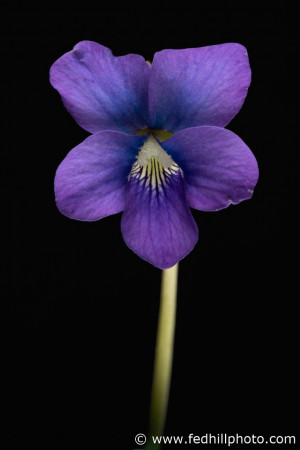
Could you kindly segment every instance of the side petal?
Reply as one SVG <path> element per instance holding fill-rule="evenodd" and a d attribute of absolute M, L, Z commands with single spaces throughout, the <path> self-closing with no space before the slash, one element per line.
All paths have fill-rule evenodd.
<path fill-rule="evenodd" d="M 131 133 L 147 126 L 148 85 L 149 73 L 149 67 L 142 56 L 134 54 L 117 57 L 113 55 L 110 49 L 92 41 L 82 41 L 75 46 L 73 50 L 65 54 L 54 63 L 50 70 L 50 81 L 53 87 L 59 91 L 66 108 L 81 127 L 92 133 L 103 130 L 114 130 Z"/>
<path fill-rule="evenodd" d="M 246 49 L 242 45 L 234 43 L 224 44 L 204 47 L 179 50 L 163 50 L 155 54 L 151 69 L 149 85 L 149 127 L 167 130 L 171 132 L 175 132 L 185 128 L 206 125 L 226 126 L 238 112 L 243 104 L 251 78 L 251 73 Z"/>
<path fill-rule="evenodd" d="M 173 266 L 193 249 L 198 239 L 198 229 L 189 209 L 186 201 L 182 176 L 179 167 L 165 171 L 154 162 L 151 170 L 147 170 L 147 175 L 136 163 L 132 170 L 128 184 L 125 209 L 122 216 L 121 227 L 124 240 L 128 246 L 132 250 L 140 257 L 162 270 Z"/>
<path fill-rule="evenodd" d="M 55 197 L 57 206 L 61 213 L 73 219 L 85 221 L 94 221 L 113 214 L 123 211 L 125 203 L 126 182 L 136 154 L 145 141 L 145 136 L 134 136 L 112 131 L 105 131 L 94 134 L 70 151 L 57 170 L 55 178 Z"/>
<path fill-rule="evenodd" d="M 205 211 L 214 211 L 222 209 L 232 204 L 236 204 L 251 197 L 258 178 L 258 167 L 255 157 L 247 146 L 239 137 L 229 130 L 217 127 L 204 126 L 182 130 L 160 145 L 174 158 L 184 172 L 184 179 L 188 204 L 193 208 Z"/>

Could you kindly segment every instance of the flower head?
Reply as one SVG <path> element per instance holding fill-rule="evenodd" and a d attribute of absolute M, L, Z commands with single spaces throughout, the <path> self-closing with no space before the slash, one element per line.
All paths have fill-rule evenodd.
<path fill-rule="evenodd" d="M 258 167 L 252 152 L 238 136 L 224 128 L 240 109 L 246 96 L 251 77 L 247 51 L 242 45 L 234 43 L 182 50 L 165 50 L 155 53 L 151 67 L 140 55 L 130 54 L 116 58 L 109 49 L 95 42 L 82 41 L 55 62 L 50 71 L 50 82 L 59 92 L 66 108 L 81 127 L 93 134 L 68 153 L 58 168 L 55 177 L 55 193 L 57 206 L 64 215 L 77 220 L 92 221 L 123 211 L 121 229 L 125 242 L 137 255 L 162 269 L 171 267 L 190 252 L 198 241 L 198 230 L 189 207 L 204 211 L 216 211 L 250 198 L 258 178 Z"/>

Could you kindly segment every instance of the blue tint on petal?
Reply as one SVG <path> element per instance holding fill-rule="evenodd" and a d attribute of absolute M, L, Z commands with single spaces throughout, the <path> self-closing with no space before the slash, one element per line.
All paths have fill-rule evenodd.
<path fill-rule="evenodd" d="M 239 137 L 229 130 L 223 128 L 210 126 L 204 126 L 182 130 L 175 134 L 161 145 L 183 169 L 186 194 L 188 204 L 193 208 L 205 211 L 214 211 L 225 208 L 231 204 L 235 204 L 252 197 L 254 188 L 258 179 L 258 166 L 254 155 L 244 142 Z"/>
<path fill-rule="evenodd" d="M 127 179 L 139 149 L 143 144 L 147 136 L 134 136 L 112 131 L 103 131 L 90 136 L 84 141 L 69 152 L 58 168 L 55 177 L 55 194 L 57 206 L 61 213 L 71 218 L 86 221 L 98 220 L 106 216 L 120 212 L 124 210 Z"/>
<path fill-rule="evenodd" d="M 154 187 L 146 176 L 142 179 L 131 174 L 127 189 L 125 208 L 122 216 L 121 227 L 123 237 L 126 243 L 138 256 L 159 268 L 164 269 L 171 267 L 188 254 L 194 247 L 198 239 L 198 229 L 187 204 L 181 171 L 179 169 L 164 177 L 162 184 L 157 183 Z"/>
<path fill-rule="evenodd" d="M 166 49 L 155 54 L 151 68 L 149 83 L 149 127 L 168 130 L 173 133 L 185 128 L 206 125 L 214 125 L 222 127 L 228 124 L 242 106 L 251 80 L 251 74 L 247 52 L 242 45 L 234 43 L 225 44 L 196 48 L 177 50 Z"/>
<path fill-rule="evenodd" d="M 92 133 L 104 130 L 114 130 L 129 133 L 133 133 L 147 126 L 148 102 L 148 91 L 149 67 L 142 56 L 134 54 L 130 54 L 118 57 L 114 56 L 110 49 L 95 42 L 89 41 L 82 41 L 75 46 L 73 50 L 65 54 L 52 65 L 50 72 L 50 82 L 60 93 L 66 108 L 81 127 Z"/>

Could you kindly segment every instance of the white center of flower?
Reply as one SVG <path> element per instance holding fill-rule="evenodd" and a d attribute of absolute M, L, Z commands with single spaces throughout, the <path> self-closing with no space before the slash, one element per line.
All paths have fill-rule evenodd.
<path fill-rule="evenodd" d="M 132 176 L 140 181 L 145 183 L 145 187 L 153 189 L 161 190 L 164 184 L 168 181 L 171 176 L 181 171 L 179 167 L 160 145 L 152 135 L 145 142 L 137 156 L 137 160 L 134 164 L 130 173 L 129 178 Z"/>
<path fill-rule="evenodd" d="M 174 163 L 170 155 L 168 155 L 165 151 L 159 144 L 153 136 L 150 136 L 145 142 L 141 148 L 139 153 L 137 157 L 137 161 L 141 167 L 147 167 L 152 157 L 160 163 L 164 169 L 169 168 Z"/>

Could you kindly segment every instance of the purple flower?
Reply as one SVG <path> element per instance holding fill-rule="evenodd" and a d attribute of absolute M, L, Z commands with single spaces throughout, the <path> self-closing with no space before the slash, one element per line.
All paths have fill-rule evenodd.
<path fill-rule="evenodd" d="M 95 42 L 83 41 L 56 61 L 50 69 L 50 82 L 59 92 L 66 108 L 81 127 L 93 134 L 68 153 L 58 168 L 55 179 L 55 193 L 57 206 L 62 213 L 70 218 L 85 221 L 94 221 L 122 211 L 121 229 L 125 242 L 137 255 L 162 269 L 173 266 L 193 249 L 198 239 L 198 230 L 189 207 L 204 211 L 216 211 L 250 198 L 258 178 L 258 167 L 252 152 L 238 136 L 224 128 L 240 109 L 246 96 L 251 77 L 247 51 L 242 45 L 233 43 L 181 50 L 165 50 L 155 53 L 151 67 L 140 55 L 130 54 L 116 58 L 109 49 Z"/>

